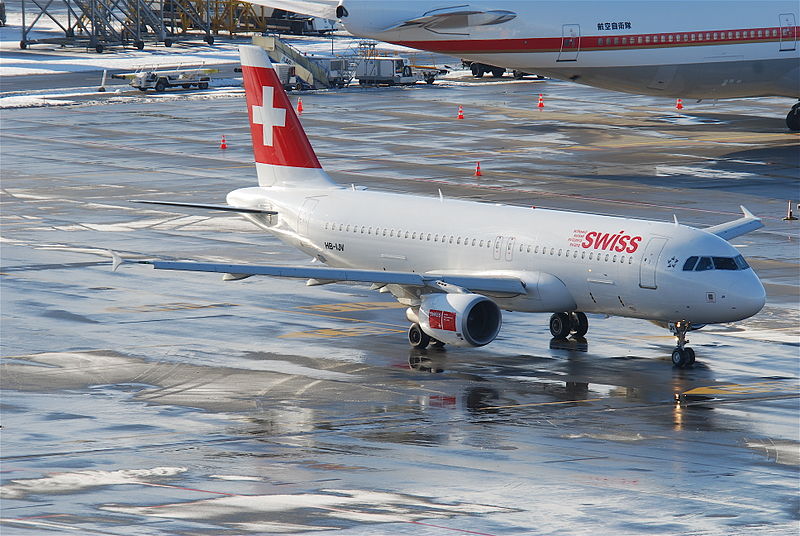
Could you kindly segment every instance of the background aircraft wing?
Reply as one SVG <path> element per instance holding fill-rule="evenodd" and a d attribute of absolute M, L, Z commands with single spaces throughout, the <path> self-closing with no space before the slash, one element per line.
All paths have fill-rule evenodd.
<path fill-rule="evenodd" d="M 337 19 L 336 9 L 339 4 L 339 0 L 247 0 L 249 3 L 293 12 L 328 19 Z"/>
<path fill-rule="evenodd" d="M 740 206 L 743 212 L 743 217 L 733 221 L 706 228 L 705 231 L 716 235 L 726 240 L 728 240 L 756 230 L 764 226 L 761 220 L 749 211 L 744 206 Z"/>
<path fill-rule="evenodd" d="M 131 200 L 131 202 L 146 204 L 170 206 L 202 209 L 207 210 L 224 211 L 240 213 L 249 213 L 273 215 L 277 215 L 279 212 L 268 210 L 241 207 L 237 207 L 228 205 L 221 205 L 198 203 L 167 201 L 137 200 Z"/>
<path fill-rule="evenodd" d="M 335 268 L 323 266 L 281 266 L 211 263 L 164 261 L 139 261 L 139 263 L 152 265 L 155 269 L 166 270 L 213 272 L 232 275 L 231 279 L 239 279 L 254 275 L 262 275 L 287 278 L 310 279 L 327 282 L 361 282 L 385 285 L 390 284 L 414 287 L 440 287 L 442 283 L 459 287 L 475 292 L 488 292 L 518 294 L 526 293 L 525 287 L 519 278 L 508 276 L 474 276 L 467 274 L 447 274 L 404 272 Z M 112 252 L 115 267 L 121 263 L 119 256 Z"/>

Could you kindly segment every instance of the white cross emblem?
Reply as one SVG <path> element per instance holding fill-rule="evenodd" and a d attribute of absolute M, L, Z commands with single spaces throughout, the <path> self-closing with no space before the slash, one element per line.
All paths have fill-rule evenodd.
<path fill-rule="evenodd" d="M 285 127 L 286 109 L 273 107 L 273 100 L 274 88 L 270 86 L 262 86 L 263 94 L 262 106 L 253 105 L 252 109 L 253 123 L 262 125 L 263 129 L 263 146 L 273 146 L 273 127 Z"/>

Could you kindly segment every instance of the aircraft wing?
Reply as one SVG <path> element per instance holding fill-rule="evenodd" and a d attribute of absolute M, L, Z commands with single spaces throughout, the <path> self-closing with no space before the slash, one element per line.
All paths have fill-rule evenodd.
<path fill-rule="evenodd" d="M 744 206 L 740 206 L 743 213 L 743 217 L 733 221 L 706 228 L 705 231 L 716 235 L 726 240 L 732 239 L 758 229 L 764 226 L 761 220 L 749 211 Z"/>
<path fill-rule="evenodd" d="M 281 9 L 297 13 L 328 19 L 337 19 L 336 9 L 340 2 L 339 0 L 247 0 L 248 3 L 264 6 L 272 8 Z"/>
<path fill-rule="evenodd" d="M 391 284 L 414 287 L 441 287 L 441 283 L 478 292 L 490 292 L 516 294 L 523 294 L 527 291 L 519 278 L 507 276 L 473 276 L 467 275 L 384 271 L 378 270 L 349 269 L 320 266 L 281 266 L 211 263 L 164 261 L 141 261 L 137 263 L 153 265 L 154 269 L 205 272 L 213 272 L 232 275 L 231 279 L 239 279 L 253 275 L 264 275 L 276 277 L 303 279 L 311 279 L 327 282 L 357 282 L 372 283 L 384 285 Z M 116 253 L 111 252 L 115 271 L 122 261 Z"/>

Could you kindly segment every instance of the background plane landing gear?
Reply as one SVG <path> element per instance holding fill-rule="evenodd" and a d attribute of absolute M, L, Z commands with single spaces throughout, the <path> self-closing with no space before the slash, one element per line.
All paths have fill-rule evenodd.
<path fill-rule="evenodd" d="M 690 347 L 685 346 L 688 341 L 686 338 L 686 334 L 689 330 L 691 326 L 689 322 L 682 321 L 680 322 L 676 322 L 673 329 L 677 338 L 677 345 L 672 354 L 672 361 L 674 366 L 678 368 L 683 368 L 693 365 L 695 361 L 695 351 Z"/>
<path fill-rule="evenodd" d="M 565 313 L 556 313 L 551 316 L 549 325 L 552 336 L 556 339 L 566 339 L 572 332 L 577 337 L 582 337 L 588 332 L 588 320 L 585 314 L 581 312 L 577 312 Z"/>
<path fill-rule="evenodd" d="M 786 120 L 786 124 L 788 128 L 792 131 L 800 131 L 800 102 L 795 103 L 787 115 Z"/>

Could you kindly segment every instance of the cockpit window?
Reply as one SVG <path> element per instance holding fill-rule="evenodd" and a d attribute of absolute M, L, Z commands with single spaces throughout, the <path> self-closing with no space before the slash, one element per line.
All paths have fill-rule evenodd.
<path fill-rule="evenodd" d="M 683 268 L 684 271 L 727 270 L 732 271 L 749 269 L 749 266 L 741 254 L 735 257 L 706 257 L 690 256 L 685 262 Z"/>
<path fill-rule="evenodd" d="M 683 267 L 683 271 L 692 271 L 694 268 L 697 262 L 698 258 L 698 256 L 690 256 L 686 261 Z"/>
<path fill-rule="evenodd" d="M 734 261 L 739 269 L 742 270 L 748 269 L 749 267 L 748 263 L 745 260 L 742 255 L 737 255 L 739 256 L 734 257 Z"/>
<path fill-rule="evenodd" d="M 710 257 L 701 257 L 694 271 L 703 271 L 710 270 L 714 268 L 712 261 Z"/>
<path fill-rule="evenodd" d="M 737 270 L 738 268 L 733 258 L 727 257 L 713 257 L 714 268 L 718 270 Z"/>

